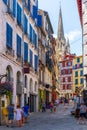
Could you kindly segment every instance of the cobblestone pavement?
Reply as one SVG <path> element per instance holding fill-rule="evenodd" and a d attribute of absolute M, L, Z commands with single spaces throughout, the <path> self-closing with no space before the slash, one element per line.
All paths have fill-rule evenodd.
<path fill-rule="evenodd" d="M 85 125 L 77 124 L 77 119 L 75 119 L 75 117 L 70 114 L 70 111 L 71 105 L 67 107 L 63 105 L 59 105 L 61 106 L 58 106 L 57 111 L 55 113 L 51 113 L 50 110 L 48 110 L 44 113 L 39 112 L 37 113 L 32 113 L 30 116 L 29 123 L 26 123 L 23 127 L 19 128 L 15 127 L 13 128 L 9 127 L 11 128 L 7 128 L 6 126 L 0 126 L 0 130 L 11 130 L 15 129 L 22 130 L 87 130 L 87 124 Z"/>

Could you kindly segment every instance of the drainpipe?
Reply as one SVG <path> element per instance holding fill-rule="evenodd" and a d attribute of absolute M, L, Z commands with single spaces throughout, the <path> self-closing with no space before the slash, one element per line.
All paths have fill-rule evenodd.
<path fill-rule="evenodd" d="M 21 105 L 24 105 L 24 4 L 25 0 L 22 0 L 22 38 L 21 51 L 21 60 L 22 74 L 22 99 L 21 97 L 22 101 L 21 99 Z"/>

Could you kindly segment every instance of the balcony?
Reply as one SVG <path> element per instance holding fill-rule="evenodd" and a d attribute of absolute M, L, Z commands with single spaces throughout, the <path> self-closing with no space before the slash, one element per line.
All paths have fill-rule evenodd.
<path fill-rule="evenodd" d="M 18 94 L 22 94 L 22 89 L 23 83 L 19 81 L 18 83 L 17 81 L 16 88 L 16 93 Z"/>

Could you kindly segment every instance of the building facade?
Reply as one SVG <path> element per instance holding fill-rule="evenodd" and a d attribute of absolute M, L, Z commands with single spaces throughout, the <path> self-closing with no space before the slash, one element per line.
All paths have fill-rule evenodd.
<path fill-rule="evenodd" d="M 83 89 L 83 79 L 84 81 L 83 74 L 83 57 L 81 56 L 76 56 L 73 60 L 73 92 L 80 95 Z"/>
<path fill-rule="evenodd" d="M 38 32 L 37 28 L 41 26 L 42 22 L 41 21 L 42 16 L 38 14 L 38 8 L 37 1 L 32 1 L 34 0 L 28 1 L 16 0 L 9 1 L 11 0 L 4 0 L 0 1 L 1 8 L 0 9 L 0 18 L 1 16 L 0 25 L 0 50 L 0 69 L 0 74 L 7 74 L 7 77 L 2 79 L 2 82 L 6 81 L 5 80 L 11 83 L 13 87 L 13 90 L 12 101 L 15 105 L 20 104 L 22 107 L 25 103 L 29 103 L 30 105 L 30 112 L 34 112 L 38 110 Z M 6 98 L 5 96 L 1 99 L 5 102 L 6 102 Z"/>
<path fill-rule="evenodd" d="M 41 105 L 43 100 L 46 102 L 46 106 L 48 106 L 48 105 L 51 100 L 51 97 L 52 93 L 51 95 L 52 91 L 51 93 L 52 79 L 52 68 L 51 53 L 51 40 L 49 36 L 53 34 L 53 31 L 52 26 L 50 22 L 50 18 L 49 17 L 48 12 L 41 10 L 39 10 L 39 14 L 43 15 L 42 16 L 42 27 L 40 28 L 38 28 L 38 36 L 39 40 L 38 38 L 39 42 L 38 41 L 39 45 L 39 83 L 38 96 L 39 110 L 41 109 Z"/>
<path fill-rule="evenodd" d="M 61 97 L 64 97 L 69 98 L 73 96 L 73 78 L 72 74 L 73 64 L 73 58 L 76 56 L 72 54 L 68 54 L 70 55 L 65 55 L 64 59 L 61 61 L 59 63 L 60 77 L 59 76 L 60 80 L 60 87 L 59 85 L 60 93 Z"/>

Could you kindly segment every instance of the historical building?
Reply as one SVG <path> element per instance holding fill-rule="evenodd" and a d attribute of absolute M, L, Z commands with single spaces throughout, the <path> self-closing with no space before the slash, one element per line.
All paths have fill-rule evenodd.
<path fill-rule="evenodd" d="M 0 2 L 1 7 L 0 10 L 0 69 L 0 75 L 7 74 L 7 77 L 2 79 L 2 83 L 6 81 L 11 83 L 13 87 L 13 97 L 12 101 L 15 105 L 19 104 L 22 106 L 26 103 L 28 102 L 30 105 L 30 111 L 33 112 L 37 111 L 38 109 L 38 32 L 37 28 L 42 26 L 42 16 L 38 14 L 38 5 L 37 1 L 32 1 L 34 0 L 28 1 L 30 0 L 25 0 L 24 2 L 21 0 L 3 0 L 1 1 Z M 6 97 L 5 95 L 2 99 L 5 103 L 6 105 Z"/>
<path fill-rule="evenodd" d="M 60 86 L 59 87 L 60 91 L 60 95 L 63 97 L 69 98 L 72 97 L 73 93 L 73 75 L 72 77 L 73 71 L 72 73 L 73 67 L 73 58 L 76 56 L 72 54 L 68 54 L 66 55 L 65 55 L 63 60 L 59 62 L 59 69 L 60 73 L 59 71 L 60 78 L 59 76 L 60 80 Z"/>
<path fill-rule="evenodd" d="M 83 78 L 84 80 L 83 75 L 83 57 L 81 56 L 76 56 L 75 58 L 74 56 L 73 63 L 73 92 L 77 94 L 81 94 L 81 93 L 83 89 Z"/>
<path fill-rule="evenodd" d="M 41 10 L 39 10 L 39 14 L 43 15 L 42 16 L 42 27 L 40 28 L 38 28 L 38 36 L 39 52 L 39 86 L 38 95 L 39 111 L 41 108 L 41 104 L 43 100 L 46 102 L 46 106 L 48 106 L 48 105 L 51 100 L 52 96 L 51 92 L 52 90 L 51 91 L 52 85 L 52 67 L 51 52 L 51 40 L 50 36 L 53 34 L 53 30 L 52 27 L 48 13 L 48 12 Z"/>

